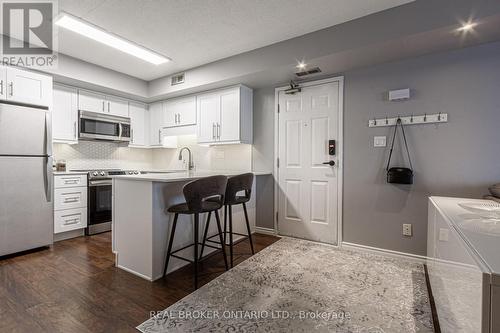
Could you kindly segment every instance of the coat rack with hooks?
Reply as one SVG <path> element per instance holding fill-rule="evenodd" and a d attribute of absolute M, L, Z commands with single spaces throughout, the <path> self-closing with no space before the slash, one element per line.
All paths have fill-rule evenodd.
<path fill-rule="evenodd" d="M 375 127 L 394 126 L 396 123 L 398 118 L 401 118 L 402 124 L 407 125 L 425 124 L 438 123 L 444 123 L 448 122 L 448 113 L 438 113 L 436 114 L 429 114 L 419 115 L 415 116 L 415 115 L 400 117 L 382 118 L 378 118 L 369 120 L 368 125 L 370 127 Z"/>

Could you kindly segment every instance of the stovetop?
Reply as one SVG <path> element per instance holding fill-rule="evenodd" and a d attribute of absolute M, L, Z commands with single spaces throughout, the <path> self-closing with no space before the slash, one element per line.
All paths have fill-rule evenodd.
<path fill-rule="evenodd" d="M 92 170 L 86 169 L 88 170 L 72 170 L 70 171 L 81 172 L 87 172 L 88 174 L 89 179 L 104 178 L 110 178 L 110 176 L 117 175 L 136 175 L 141 173 L 141 172 L 137 170 L 133 170 L 111 169 L 90 169 Z"/>

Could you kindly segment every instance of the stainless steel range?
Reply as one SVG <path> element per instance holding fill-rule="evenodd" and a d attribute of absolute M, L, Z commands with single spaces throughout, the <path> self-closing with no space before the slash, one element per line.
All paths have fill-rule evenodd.
<path fill-rule="evenodd" d="M 86 229 L 86 234 L 91 235 L 104 232 L 111 230 L 112 220 L 112 180 L 111 176 L 115 175 L 138 174 L 141 172 L 134 170 L 105 169 L 98 170 L 75 170 L 73 171 L 88 172 L 88 225 Z"/>

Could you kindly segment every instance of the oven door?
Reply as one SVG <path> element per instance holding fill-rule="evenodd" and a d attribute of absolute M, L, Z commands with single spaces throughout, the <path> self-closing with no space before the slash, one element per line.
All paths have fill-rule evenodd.
<path fill-rule="evenodd" d="M 106 180 L 93 180 L 89 181 L 88 199 L 88 222 L 89 226 L 104 223 L 108 223 L 112 221 L 112 179 Z"/>

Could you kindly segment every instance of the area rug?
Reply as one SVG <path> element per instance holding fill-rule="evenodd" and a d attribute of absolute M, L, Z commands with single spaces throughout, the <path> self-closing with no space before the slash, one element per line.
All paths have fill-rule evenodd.
<path fill-rule="evenodd" d="M 423 265 L 408 260 L 359 251 L 352 251 L 298 239 L 284 238 L 273 244 L 140 325 L 137 329 L 145 333 L 172 332 L 344 332 L 363 333 L 390 332 L 433 332 L 432 318 Z"/>

